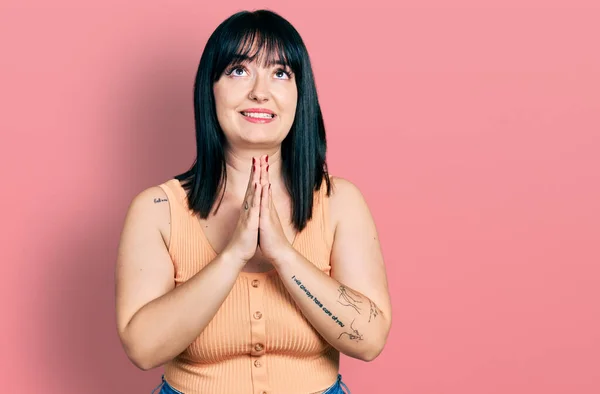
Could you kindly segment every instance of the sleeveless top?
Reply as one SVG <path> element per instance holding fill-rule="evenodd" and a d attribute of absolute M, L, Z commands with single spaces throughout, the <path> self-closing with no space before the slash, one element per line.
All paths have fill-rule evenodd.
<path fill-rule="evenodd" d="M 339 368 L 339 352 L 325 341 L 306 319 L 283 284 L 277 272 L 273 270 L 261 273 L 241 272 L 229 294 L 208 325 L 186 350 L 165 365 L 165 380 L 177 390 L 187 394 L 307 394 L 326 389 L 336 381 Z M 159 186 L 167 194 L 171 213 L 171 235 L 168 250 L 174 266 L 175 286 L 180 285 L 193 276 L 217 256 L 206 237 L 197 216 L 189 208 L 186 197 L 186 192 L 177 179 L 171 179 Z M 319 191 L 314 192 L 313 216 L 296 236 L 291 246 L 326 274 L 330 274 L 330 254 L 333 240 L 328 221 L 329 199 L 326 194 L 327 184 L 323 182 Z M 198 307 L 202 307 L 200 299 Z"/>

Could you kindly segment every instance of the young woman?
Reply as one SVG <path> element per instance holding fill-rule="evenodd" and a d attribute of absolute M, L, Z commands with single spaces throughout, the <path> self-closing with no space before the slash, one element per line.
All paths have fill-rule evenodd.
<path fill-rule="evenodd" d="M 190 170 L 137 195 L 129 207 L 119 247 L 116 275 L 118 332 L 127 355 L 143 371 L 165 365 L 160 393 L 296 394 L 345 392 L 339 369 L 339 352 L 366 361 L 374 360 L 383 350 L 391 324 L 391 308 L 384 265 L 374 221 L 360 191 L 351 182 L 327 173 L 325 131 L 308 53 L 300 35 L 289 22 L 269 10 L 236 13 L 218 26 L 209 39 L 200 61 L 194 91 L 197 156 Z"/>

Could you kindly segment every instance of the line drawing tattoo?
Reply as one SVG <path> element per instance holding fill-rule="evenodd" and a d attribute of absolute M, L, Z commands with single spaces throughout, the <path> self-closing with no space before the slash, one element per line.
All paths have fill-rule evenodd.
<path fill-rule="evenodd" d="M 155 198 L 154 199 L 154 203 L 166 202 L 168 201 L 167 199 Z"/>
<path fill-rule="evenodd" d="M 297 278 L 294 274 L 291 279 L 299 286 L 301 290 L 305 292 L 306 296 L 310 299 L 327 315 L 338 325 L 343 328 L 346 325 L 335 315 L 334 315 L 332 311 L 328 310 L 328 308 L 324 306 L 322 302 L 307 289 L 305 285 L 302 284 L 302 281 Z"/>
<path fill-rule="evenodd" d="M 350 326 L 351 328 L 351 332 L 342 332 L 338 338 L 339 340 L 344 334 L 348 335 L 348 339 L 358 341 L 363 340 L 363 334 L 360 334 L 353 326 L 354 320 L 353 320 Z"/>
<path fill-rule="evenodd" d="M 338 298 L 338 303 L 339 303 L 345 306 L 350 306 L 356 310 L 360 315 L 360 308 L 356 304 L 362 303 L 362 301 L 358 299 L 359 295 L 342 285 L 341 285 L 338 290 L 340 294 Z M 340 302 L 340 299 L 343 299 L 344 302 Z"/>
<path fill-rule="evenodd" d="M 373 301 L 369 300 L 370 304 L 370 314 L 369 321 L 370 323 L 372 318 L 373 320 L 380 312 L 379 308 L 376 305 Z"/>

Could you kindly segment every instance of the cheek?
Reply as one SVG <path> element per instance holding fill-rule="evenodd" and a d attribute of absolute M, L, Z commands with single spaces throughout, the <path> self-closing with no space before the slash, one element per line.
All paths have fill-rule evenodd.
<path fill-rule="evenodd" d="M 229 130 L 233 130 L 236 126 L 238 121 L 234 111 L 237 108 L 239 100 L 236 100 L 236 94 L 232 89 L 228 89 L 228 86 L 224 85 L 225 86 L 217 86 L 213 89 L 217 119 L 224 132 L 228 133 Z"/>
<path fill-rule="evenodd" d="M 217 114 L 220 114 L 224 112 L 224 111 L 227 107 L 227 95 L 224 94 L 224 90 L 221 86 L 215 85 L 214 89 L 213 90 L 214 97 L 216 110 Z"/>
<path fill-rule="evenodd" d="M 292 121 L 292 123 L 295 117 L 297 105 L 297 95 L 294 95 L 293 99 L 289 101 L 289 115 Z"/>
<path fill-rule="evenodd" d="M 296 88 L 292 89 L 291 88 L 286 90 L 282 96 L 282 102 L 285 108 L 285 111 L 288 116 L 292 117 L 294 116 L 297 104 L 297 93 Z"/>

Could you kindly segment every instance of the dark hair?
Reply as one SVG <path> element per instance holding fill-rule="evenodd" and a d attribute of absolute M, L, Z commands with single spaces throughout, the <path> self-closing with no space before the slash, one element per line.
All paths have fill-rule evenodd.
<path fill-rule="evenodd" d="M 289 133 L 282 142 L 281 153 L 283 179 L 292 201 L 292 221 L 297 231 L 302 231 L 312 216 L 314 192 L 320 189 L 323 179 L 326 183 L 327 195 L 332 191 L 326 161 L 326 140 L 325 129 L 308 52 L 297 30 L 284 18 L 270 10 L 259 10 L 252 12 L 244 11 L 234 14 L 220 24 L 209 38 L 201 57 L 194 85 L 194 106 L 197 156 L 190 170 L 174 177 L 187 189 L 188 206 L 203 218 L 207 218 L 220 190 L 224 195 L 227 176 L 224 150 L 227 144 L 226 139 L 217 119 L 213 89 L 213 84 L 218 80 L 225 69 L 237 61 L 246 59 L 251 61 L 258 55 L 263 65 L 271 66 L 277 61 L 281 61 L 292 70 L 295 77 L 298 94 L 295 118 Z M 252 47 L 259 48 L 251 55 Z"/>

